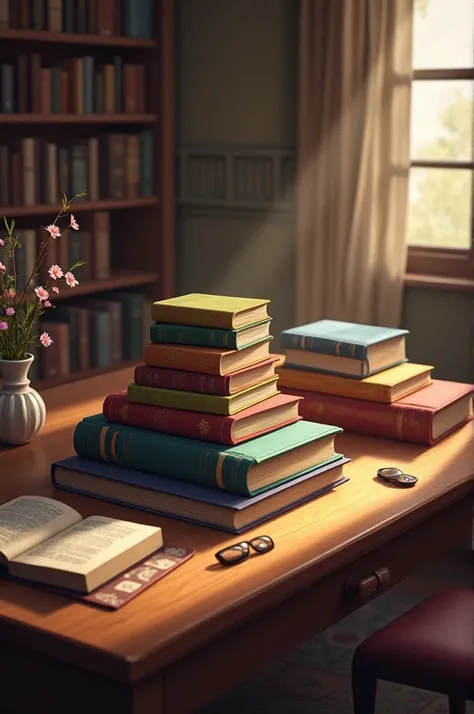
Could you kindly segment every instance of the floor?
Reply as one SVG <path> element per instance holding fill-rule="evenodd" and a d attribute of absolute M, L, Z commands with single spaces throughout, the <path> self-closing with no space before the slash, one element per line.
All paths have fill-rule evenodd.
<path fill-rule="evenodd" d="M 241 685 L 203 709 L 199 714 L 352 714 L 350 687 L 350 668 L 353 651 L 359 642 L 434 592 L 449 587 L 474 587 L 474 565 L 471 551 L 466 546 L 405 581 L 300 647 L 289 655 L 263 671 L 254 679 Z M 389 683 L 381 682 L 378 689 L 376 714 L 447 714 L 448 710 L 445 698 L 427 692 Z M 466 714 L 474 714 L 474 704 L 468 704 Z"/>

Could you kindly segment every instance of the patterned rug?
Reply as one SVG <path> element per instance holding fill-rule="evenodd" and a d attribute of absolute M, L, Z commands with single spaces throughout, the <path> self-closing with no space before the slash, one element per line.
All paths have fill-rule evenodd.
<path fill-rule="evenodd" d="M 405 581 L 322 633 L 316 638 L 302 645 L 288 656 L 267 668 L 252 680 L 244 683 L 200 711 L 200 714 L 352 714 L 350 683 L 350 671 L 352 655 L 358 643 L 433 593 L 448 587 L 474 587 L 474 568 L 471 552 L 465 549 L 454 553 Z M 376 714 L 448 714 L 447 699 L 428 692 L 390 683 L 379 682 Z M 466 714 L 474 714 L 474 704 L 468 704 Z"/>

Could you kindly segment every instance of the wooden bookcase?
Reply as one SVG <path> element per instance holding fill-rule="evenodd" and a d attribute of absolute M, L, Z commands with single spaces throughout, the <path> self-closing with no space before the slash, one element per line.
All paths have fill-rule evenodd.
<path fill-rule="evenodd" d="M 85 212 L 110 211 L 110 250 L 111 272 L 107 280 L 87 280 L 64 295 L 64 304 L 70 299 L 116 289 L 145 292 L 149 302 L 174 295 L 175 261 L 174 237 L 175 233 L 174 45 L 174 0 L 155 0 L 155 30 L 153 39 L 136 39 L 129 37 L 98 34 L 82 34 L 30 29 L 11 29 L 0 24 L 0 58 L 35 53 L 45 57 L 48 64 L 60 62 L 71 57 L 92 56 L 97 63 L 112 54 L 121 56 L 123 62 L 142 64 L 145 68 L 145 91 L 146 113 L 61 114 L 57 113 L 0 113 L 0 144 L 7 144 L 27 136 L 66 143 L 113 131 L 128 132 L 152 131 L 154 136 L 154 190 L 151 196 L 124 199 L 88 200 L 74 205 L 73 211 L 79 223 Z M 0 217 L 15 218 L 18 228 L 40 226 L 46 215 L 52 220 L 59 209 L 59 205 L 0 205 Z M 104 369 L 94 368 L 34 382 L 33 386 L 42 389 L 114 369 L 119 369 L 131 363 L 123 361 Z M 60 187 L 60 195 L 69 191 Z"/>

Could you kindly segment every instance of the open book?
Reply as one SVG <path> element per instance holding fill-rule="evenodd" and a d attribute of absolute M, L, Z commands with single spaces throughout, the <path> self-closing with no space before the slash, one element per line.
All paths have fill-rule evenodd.
<path fill-rule="evenodd" d="M 83 593 L 89 593 L 115 576 L 163 546 L 161 528 L 100 516 L 93 516 L 83 520 L 79 513 L 67 505 L 52 499 L 33 496 L 22 496 L 0 506 L 0 563 L 7 566 L 9 572 L 12 576 Z"/>

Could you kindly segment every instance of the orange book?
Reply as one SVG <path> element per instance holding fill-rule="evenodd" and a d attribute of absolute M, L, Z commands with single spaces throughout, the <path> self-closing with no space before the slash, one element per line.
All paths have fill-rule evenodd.
<path fill-rule="evenodd" d="M 279 386 L 291 389 L 365 400 L 373 402 L 392 403 L 429 385 L 432 381 L 431 374 L 434 366 L 406 362 L 360 380 L 296 367 L 285 367 L 285 355 L 275 355 L 279 360 L 276 365 L 276 370 L 280 377 Z"/>
<path fill-rule="evenodd" d="M 187 371 L 216 375 L 226 375 L 248 366 L 268 359 L 270 339 L 239 350 L 218 349 L 183 345 L 150 343 L 146 345 L 144 355 L 144 362 L 150 366 L 170 368 Z"/>

